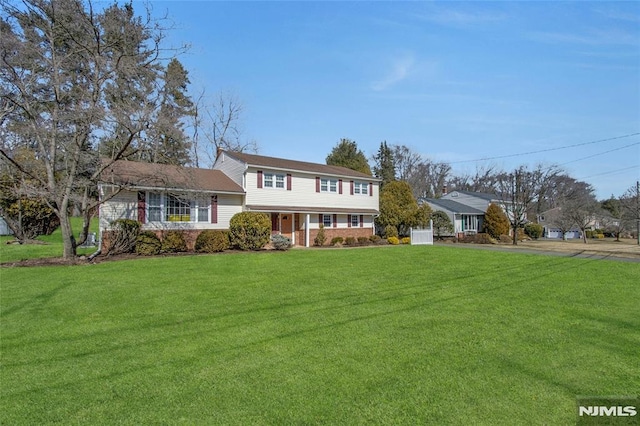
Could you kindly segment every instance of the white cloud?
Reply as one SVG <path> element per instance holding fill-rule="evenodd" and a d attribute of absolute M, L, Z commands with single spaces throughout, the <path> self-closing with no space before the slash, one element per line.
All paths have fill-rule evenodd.
<path fill-rule="evenodd" d="M 376 91 L 382 91 L 386 90 L 408 78 L 411 74 L 415 67 L 416 61 L 413 55 L 409 54 L 393 60 L 390 69 L 383 78 L 372 83 L 372 89 Z"/>

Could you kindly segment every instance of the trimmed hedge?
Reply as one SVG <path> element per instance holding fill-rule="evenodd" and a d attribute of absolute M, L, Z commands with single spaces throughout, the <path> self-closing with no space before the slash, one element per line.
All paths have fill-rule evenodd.
<path fill-rule="evenodd" d="M 186 242 L 182 231 L 167 231 L 162 240 L 161 251 L 169 253 L 185 252 L 188 250 Z"/>
<path fill-rule="evenodd" d="M 195 244 L 195 251 L 201 253 L 212 253 L 221 252 L 229 248 L 229 236 L 227 231 L 219 230 L 205 230 L 198 235 Z"/>
<path fill-rule="evenodd" d="M 265 213 L 249 212 L 242 212 L 236 214 L 231 218 L 230 222 L 229 239 L 232 246 L 242 250 L 258 250 L 264 247 L 270 241 L 271 225 L 271 220 Z"/>
<path fill-rule="evenodd" d="M 142 231 L 137 237 L 136 241 L 135 252 L 140 255 L 158 255 L 161 251 L 162 244 L 158 236 L 154 232 L 150 231 Z"/>

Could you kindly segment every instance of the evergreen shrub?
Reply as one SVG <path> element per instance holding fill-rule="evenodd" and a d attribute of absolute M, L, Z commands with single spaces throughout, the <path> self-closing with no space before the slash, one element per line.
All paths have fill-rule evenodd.
<path fill-rule="evenodd" d="M 251 212 L 242 212 L 234 215 L 230 221 L 229 237 L 231 246 L 243 250 L 258 250 L 264 247 L 270 241 L 271 225 L 271 220 L 265 213 Z"/>
<path fill-rule="evenodd" d="M 172 253 L 185 252 L 188 250 L 186 242 L 184 236 L 183 232 L 175 230 L 167 231 L 162 240 L 161 247 L 162 252 Z"/>
<path fill-rule="evenodd" d="M 162 244 L 159 238 L 154 232 L 150 231 L 143 231 L 139 233 L 136 239 L 135 252 L 140 255 L 156 255 L 160 253 Z"/>
<path fill-rule="evenodd" d="M 205 230 L 198 235 L 195 244 L 195 251 L 201 253 L 212 253 L 221 252 L 229 248 L 229 236 L 227 231 L 221 230 Z"/>

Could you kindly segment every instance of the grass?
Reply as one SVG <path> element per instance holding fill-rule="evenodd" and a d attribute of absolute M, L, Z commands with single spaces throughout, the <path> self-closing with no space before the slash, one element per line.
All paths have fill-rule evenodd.
<path fill-rule="evenodd" d="M 639 264 L 460 249 L 453 247 L 400 246 L 346 250 L 311 250 L 144 259 L 72 267 L 0 268 L 2 340 L 0 424 L 385 424 L 574 424 L 576 395 L 636 395 L 640 390 L 637 350 L 640 345 Z"/>
<path fill-rule="evenodd" d="M 8 245 L 7 242 L 15 239 L 10 236 L 0 236 L 0 262 L 14 262 L 29 259 L 39 258 L 62 257 L 63 251 L 61 232 L 60 227 L 50 235 L 36 238 L 45 244 L 27 244 L 23 245 L 15 244 Z M 72 228 L 76 237 L 79 233 L 82 227 L 82 218 L 72 216 L 71 220 Z M 87 255 L 96 251 L 98 247 L 81 247 L 77 249 L 78 255 Z M 94 232 L 98 236 L 98 218 L 92 218 L 90 225 L 89 232 Z"/>

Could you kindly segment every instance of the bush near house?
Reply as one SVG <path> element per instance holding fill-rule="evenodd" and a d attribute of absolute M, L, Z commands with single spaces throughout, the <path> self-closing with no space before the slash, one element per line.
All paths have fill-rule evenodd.
<path fill-rule="evenodd" d="M 327 238 L 325 234 L 324 225 L 320 224 L 319 230 L 315 238 L 314 239 L 314 246 L 323 246 L 325 243 Z"/>
<path fill-rule="evenodd" d="M 345 238 L 344 243 L 345 245 L 352 246 L 356 245 L 356 241 L 355 237 L 350 237 L 352 236 Z"/>
<path fill-rule="evenodd" d="M 487 233 L 479 233 L 472 235 L 466 235 L 458 241 L 465 243 L 486 244 L 494 244 L 495 240 Z"/>
<path fill-rule="evenodd" d="M 161 252 L 173 253 L 184 252 L 189 251 L 185 240 L 184 235 L 181 231 L 168 231 L 163 237 L 161 247 Z"/>
<path fill-rule="evenodd" d="M 143 231 L 139 233 L 136 239 L 135 252 L 141 255 L 156 255 L 161 252 L 162 244 L 159 238 L 154 232 L 150 231 Z"/>
<path fill-rule="evenodd" d="M 392 236 L 387 238 L 387 242 L 392 245 L 398 245 L 400 243 L 400 239 L 399 241 L 398 237 Z"/>
<path fill-rule="evenodd" d="M 113 230 L 109 241 L 109 245 L 106 250 L 109 255 L 114 255 L 134 252 L 136 245 L 137 237 L 140 231 L 141 224 L 135 220 L 123 219 L 118 219 L 112 223 Z"/>
<path fill-rule="evenodd" d="M 283 235 L 279 234 L 271 236 L 271 242 L 273 245 L 274 249 L 279 250 L 288 250 L 291 246 L 291 239 Z"/>
<path fill-rule="evenodd" d="M 332 246 L 334 246 L 338 244 L 342 244 L 344 242 L 344 238 L 340 236 L 335 236 L 337 237 L 332 238 L 331 243 Z"/>
<path fill-rule="evenodd" d="M 271 222 L 268 216 L 264 213 L 250 212 L 242 212 L 234 215 L 230 221 L 229 237 L 231 246 L 243 250 L 258 250 L 264 247 L 270 241 Z"/>
<path fill-rule="evenodd" d="M 500 206 L 492 202 L 486 210 L 483 227 L 485 232 L 493 238 L 498 239 L 502 235 L 509 233 L 510 225 L 509 220 Z"/>
<path fill-rule="evenodd" d="M 369 244 L 370 242 L 369 237 L 361 236 L 357 238 L 358 244 L 361 245 L 365 246 Z"/>
<path fill-rule="evenodd" d="M 229 236 L 227 231 L 219 230 L 205 230 L 198 235 L 195 244 L 195 251 L 201 253 L 212 253 L 221 252 L 229 248 Z"/>

